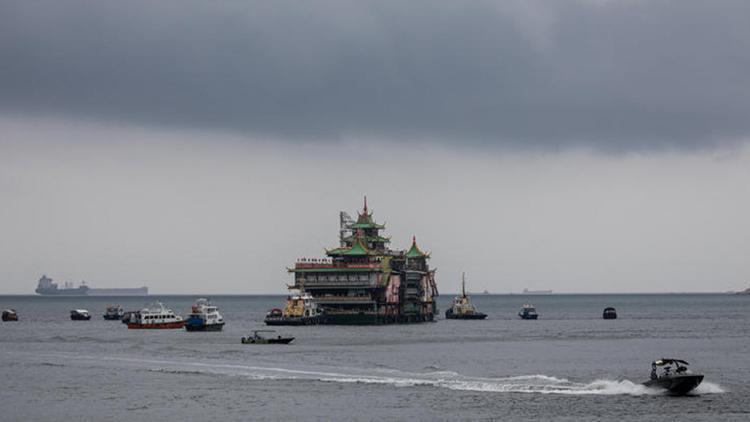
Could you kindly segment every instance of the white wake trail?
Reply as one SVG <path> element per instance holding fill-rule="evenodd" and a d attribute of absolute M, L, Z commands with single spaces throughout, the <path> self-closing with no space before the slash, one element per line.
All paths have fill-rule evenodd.
<path fill-rule="evenodd" d="M 390 385 L 396 387 L 419 387 L 424 386 L 454 390 L 499 393 L 554 394 L 559 395 L 628 395 L 635 396 L 664 394 L 661 390 L 651 389 L 628 380 L 599 379 L 588 382 L 577 382 L 544 374 L 522 375 L 503 377 L 477 377 L 465 376 L 452 371 L 440 371 L 420 373 L 386 369 L 340 368 L 315 370 L 318 368 L 304 369 L 254 366 L 230 363 L 177 361 L 116 357 L 92 357 L 83 360 L 87 362 L 94 360 L 116 362 L 147 369 L 151 371 L 178 374 L 195 374 L 241 376 L 256 380 L 300 380 L 335 383 L 349 383 Z M 695 394 L 720 394 L 726 391 L 715 383 L 704 382 L 696 390 Z"/>

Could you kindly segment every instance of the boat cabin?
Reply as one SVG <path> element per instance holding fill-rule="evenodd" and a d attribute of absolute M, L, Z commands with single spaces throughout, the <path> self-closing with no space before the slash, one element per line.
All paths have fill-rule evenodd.
<path fill-rule="evenodd" d="M 651 378 L 652 380 L 669 377 L 676 375 L 684 374 L 689 371 L 687 367 L 689 364 L 687 361 L 678 359 L 665 359 L 664 358 L 652 362 Z M 673 364 L 675 367 L 674 371 L 671 369 Z"/>

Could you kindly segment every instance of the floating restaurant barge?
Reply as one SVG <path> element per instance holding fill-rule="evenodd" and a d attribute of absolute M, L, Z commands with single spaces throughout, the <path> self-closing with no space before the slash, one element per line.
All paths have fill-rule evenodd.
<path fill-rule="evenodd" d="M 428 264 L 429 254 L 421 251 L 413 237 L 409 250 L 394 250 L 389 248 L 390 238 L 382 236 L 380 232 L 386 227 L 374 221 L 365 197 L 363 209 L 355 222 L 346 212 L 340 212 L 340 246 L 326 251 L 327 259 L 301 259 L 288 271 L 294 274 L 294 285 L 288 288 L 309 294 L 322 310 L 321 324 L 371 324 L 410 323 L 432 321 L 437 311 L 435 299 L 438 295 L 434 269 L 430 269 Z"/>

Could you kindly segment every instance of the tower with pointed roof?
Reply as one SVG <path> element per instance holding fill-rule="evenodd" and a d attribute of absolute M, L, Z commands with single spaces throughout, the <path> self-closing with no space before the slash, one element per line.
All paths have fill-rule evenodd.
<path fill-rule="evenodd" d="M 438 294 L 435 279 L 435 271 L 428 266 L 429 254 L 421 251 L 414 236 L 409 250 L 395 250 L 390 248 L 390 238 L 382 235 L 385 225 L 376 223 L 365 196 L 363 207 L 356 220 L 343 218 L 349 215 L 342 212 L 342 227 L 338 248 L 326 249 L 327 257 L 323 259 L 301 260 L 287 270 L 294 275 L 294 285 L 289 287 L 309 293 L 324 311 L 324 324 L 375 324 L 432 321 L 436 312 L 435 298 Z"/>

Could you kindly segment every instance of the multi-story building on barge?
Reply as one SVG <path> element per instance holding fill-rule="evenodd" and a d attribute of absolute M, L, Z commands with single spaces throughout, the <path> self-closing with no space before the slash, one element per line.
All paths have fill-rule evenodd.
<path fill-rule="evenodd" d="M 289 287 L 309 294 L 323 311 L 322 324 L 376 324 L 432 321 L 437 312 L 435 300 L 438 294 L 435 279 L 435 271 L 428 266 L 429 254 L 420 250 L 414 237 L 409 250 L 394 250 L 389 248 L 390 238 L 380 235 L 385 226 L 374 222 L 365 197 L 364 208 L 355 221 L 344 212 L 340 214 L 341 228 L 338 247 L 326 251 L 327 257 L 322 259 L 301 259 L 288 271 L 294 275 L 294 285 Z"/>

